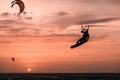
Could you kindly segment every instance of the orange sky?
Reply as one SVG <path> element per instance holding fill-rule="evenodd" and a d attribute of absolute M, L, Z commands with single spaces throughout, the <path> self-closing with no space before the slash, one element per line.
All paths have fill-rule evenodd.
<path fill-rule="evenodd" d="M 120 6 L 119 5 L 120 1 L 110 0 L 96 0 L 98 1 L 93 0 L 89 0 L 91 2 L 87 3 L 88 0 L 36 0 L 37 1 L 31 0 L 23 0 L 26 6 L 25 11 L 26 13 L 21 14 L 21 16 L 17 18 L 16 14 L 17 14 L 19 9 L 17 5 L 16 5 L 12 8 L 10 8 L 10 4 L 11 0 L 1 0 L 0 7 L 1 8 L 0 13 L 0 73 L 5 72 L 9 72 L 11 73 L 16 72 L 20 73 L 21 72 L 27 72 L 27 68 L 31 68 L 31 72 L 60 72 L 64 73 L 65 72 L 70 73 L 74 72 L 75 73 L 88 72 L 86 73 L 93 72 L 120 72 L 120 58 L 119 60 L 120 54 L 120 15 L 119 17 L 120 12 L 119 10 Z M 84 20 L 85 21 L 86 21 L 91 25 L 89 33 L 90 33 L 90 40 L 86 43 L 85 44 L 74 49 L 70 49 L 70 46 L 74 44 L 81 36 L 80 30 L 80 26 Z M 15 57 L 15 62 L 11 61 L 10 57 Z"/>

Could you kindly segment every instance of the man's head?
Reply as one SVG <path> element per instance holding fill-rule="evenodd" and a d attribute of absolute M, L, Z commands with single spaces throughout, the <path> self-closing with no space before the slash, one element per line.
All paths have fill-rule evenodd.
<path fill-rule="evenodd" d="M 87 32 L 88 34 L 89 26 L 90 25 L 84 25 L 86 26 L 81 25 L 81 29 L 82 29 L 81 33 L 86 33 Z"/>

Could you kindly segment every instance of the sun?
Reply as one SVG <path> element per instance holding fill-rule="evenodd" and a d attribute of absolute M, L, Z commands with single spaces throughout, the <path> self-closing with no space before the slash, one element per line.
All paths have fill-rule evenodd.
<path fill-rule="evenodd" d="M 31 68 L 28 68 L 27 71 L 30 72 L 31 72 Z"/>

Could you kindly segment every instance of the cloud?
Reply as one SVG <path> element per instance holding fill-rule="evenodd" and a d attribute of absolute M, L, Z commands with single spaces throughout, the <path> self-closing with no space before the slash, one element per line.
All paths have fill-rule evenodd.
<path fill-rule="evenodd" d="M 56 15 L 61 16 L 65 16 L 69 15 L 69 13 L 61 11 L 57 13 L 56 14 Z"/>
<path fill-rule="evenodd" d="M 106 23 L 112 21 L 120 20 L 119 18 L 113 17 L 105 17 L 101 18 L 96 16 L 90 15 L 88 15 L 87 19 L 85 22 L 86 15 L 80 15 L 82 14 L 76 15 L 78 14 L 72 14 L 64 11 L 60 11 L 56 13 L 51 16 L 47 17 L 47 19 L 49 18 L 48 22 L 44 23 L 46 24 L 40 24 L 42 23 L 41 21 L 39 25 L 36 25 L 36 23 L 32 23 L 32 24 L 26 20 L 32 20 L 32 17 L 24 17 L 24 19 L 15 19 L 17 18 L 4 19 L 0 20 L 0 25 L 2 30 L 0 31 L 4 31 L 3 30 L 8 32 L 12 35 L 17 34 L 15 35 L 19 34 L 19 35 L 24 33 L 24 35 L 29 35 L 27 34 L 34 35 L 44 35 L 59 34 L 69 35 L 70 33 L 70 35 L 78 31 L 77 29 L 79 28 L 74 28 L 75 27 L 80 25 L 84 23 L 92 24 L 92 27 L 107 27 L 104 25 L 100 25 L 96 23 Z M 67 29 L 72 26 L 75 26 L 71 29 L 67 31 L 64 31 Z M 6 15 L 10 15 L 7 13 L 3 14 Z M 26 11 L 24 14 L 28 14 Z M 78 34 L 77 32 L 76 34 Z"/>
<path fill-rule="evenodd" d="M 51 17 L 52 16 L 48 17 L 51 18 L 49 22 L 46 23 L 42 26 L 52 27 L 50 28 L 54 27 L 52 28 L 57 28 L 61 30 L 62 30 L 70 26 L 71 25 L 77 24 L 80 20 L 80 17 L 78 16 L 67 15 L 70 13 L 67 13 L 63 12 L 65 13 L 63 17 L 63 13 L 62 16 L 60 12 L 57 13 L 59 14 L 55 14 L 55 15 Z"/>
<path fill-rule="evenodd" d="M 24 21 L 12 19 L 2 19 L 4 20 L 0 20 L 0 35 L 24 35 L 28 34 L 27 30 L 28 31 L 30 32 L 28 33 L 32 32 L 28 30 L 31 29 L 33 26 L 33 24 L 29 23 L 27 23 L 27 22 L 23 20 Z M 24 34 L 23 33 L 24 31 Z M 4 33 L 5 34 L 3 34 L 3 33 Z"/>
<path fill-rule="evenodd" d="M 6 24 L 15 23 L 16 21 L 15 20 L 11 20 L 7 19 L 8 20 L 0 20 L 0 24 Z"/>
<path fill-rule="evenodd" d="M 8 17 L 12 14 L 8 12 L 5 12 L 0 14 L 2 15 L 0 16 L 4 17 Z"/>
<path fill-rule="evenodd" d="M 120 4 L 120 0 L 110 0 L 106 1 L 108 0 L 104 1 L 107 3 L 114 4 Z"/>
<path fill-rule="evenodd" d="M 51 16 L 50 22 L 49 22 L 43 25 L 45 26 L 53 28 L 56 28 L 60 30 L 63 30 L 71 26 L 75 25 L 79 25 L 87 23 L 90 24 L 94 25 L 95 23 L 97 25 L 97 23 L 106 23 L 112 21 L 120 20 L 120 18 L 116 17 L 103 17 L 101 18 L 96 16 L 90 15 L 89 14 L 87 18 L 86 15 L 68 15 L 71 13 L 64 12 L 63 11 L 61 15 L 61 12 L 58 12 L 58 14 L 55 14 L 54 18 L 52 17 Z M 100 27 L 99 24 L 98 26 L 93 26 L 96 27 Z"/>
<path fill-rule="evenodd" d="M 26 21 L 17 19 L 2 19 L 4 20 L 0 20 L 0 26 L 2 24 L 6 26 L 6 25 L 10 25 L 11 24 L 12 26 L 12 24 L 19 25 L 31 25 L 31 23 L 27 23 Z M 13 26 L 14 26 L 15 25 L 13 25 Z"/>
<path fill-rule="evenodd" d="M 98 19 L 92 20 L 88 20 L 84 23 L 92 24 L 99 23 L 103 23 L 113 21 L 120 20 L 120 18 L 104 18 L 102 19 Z M 80 22 L 80 24 L 81 24 L 81 23 Z"/>
<path fill-rule="evenodd" d="M 24 19 L 28 20 L 32 20 L 32 17 L 27 17 Z"/>
<path fill-rule="evenodd" d="M 14 29 L 10 29 L 8 30 L 12 33 L 16 33 L 15 34 L 19 33 L 24 30 L 28 28 L 16 28 Z"/>
<path fill-rule="evenodd" d="M 0 29 L 2 29 L 11 28 L 11 26 L 4 25 L 0 25 Z"/>
<path fill-rule="evenodd" d="M 9 44 L 13 42 L 9 41 L 5 41 L 1 40 L 0 43 L 1 44 Z"/>
<path fill-rule="evenodd" d="M 3 17 L 8 19 L 8 17 L 11 18 L 15 18 L 19 20 L 32 20 L 33 17 L 29 15 L 33 13 L 32 12 L 28 13 L 27 12 L 23 12 L 23 15 L 19 15 L 19 17 L 17 13 L 14 13 L 4 12 L 0 14 L 0 17 L 4 18 Z"/>
<path fill-rule="evenodd" d="M 93 3 L 102 4 L 104 3 L 107 4 L 105 3 L 110 4 L 120 4 L 120 1 L 118 0 L 96 0 L 98 1 L 91 0 L 87 1 L 89 0 L 75 0 L 73 1 L 79 2 L 90 3 L 95 4 Z"/>

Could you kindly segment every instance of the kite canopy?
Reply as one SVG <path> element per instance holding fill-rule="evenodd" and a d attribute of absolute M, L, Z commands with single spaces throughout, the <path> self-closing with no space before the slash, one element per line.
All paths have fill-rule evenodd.
<path fill-rule="evenodd" d="M 20 14 L 24 11 L 25 7 L 24 3 L 20 0 L 15 0 L 11 2 L 12 6 L 11 4 L 11 9 L 16 3 L 18 5 L 20 9 L 18 14 Z"/>

